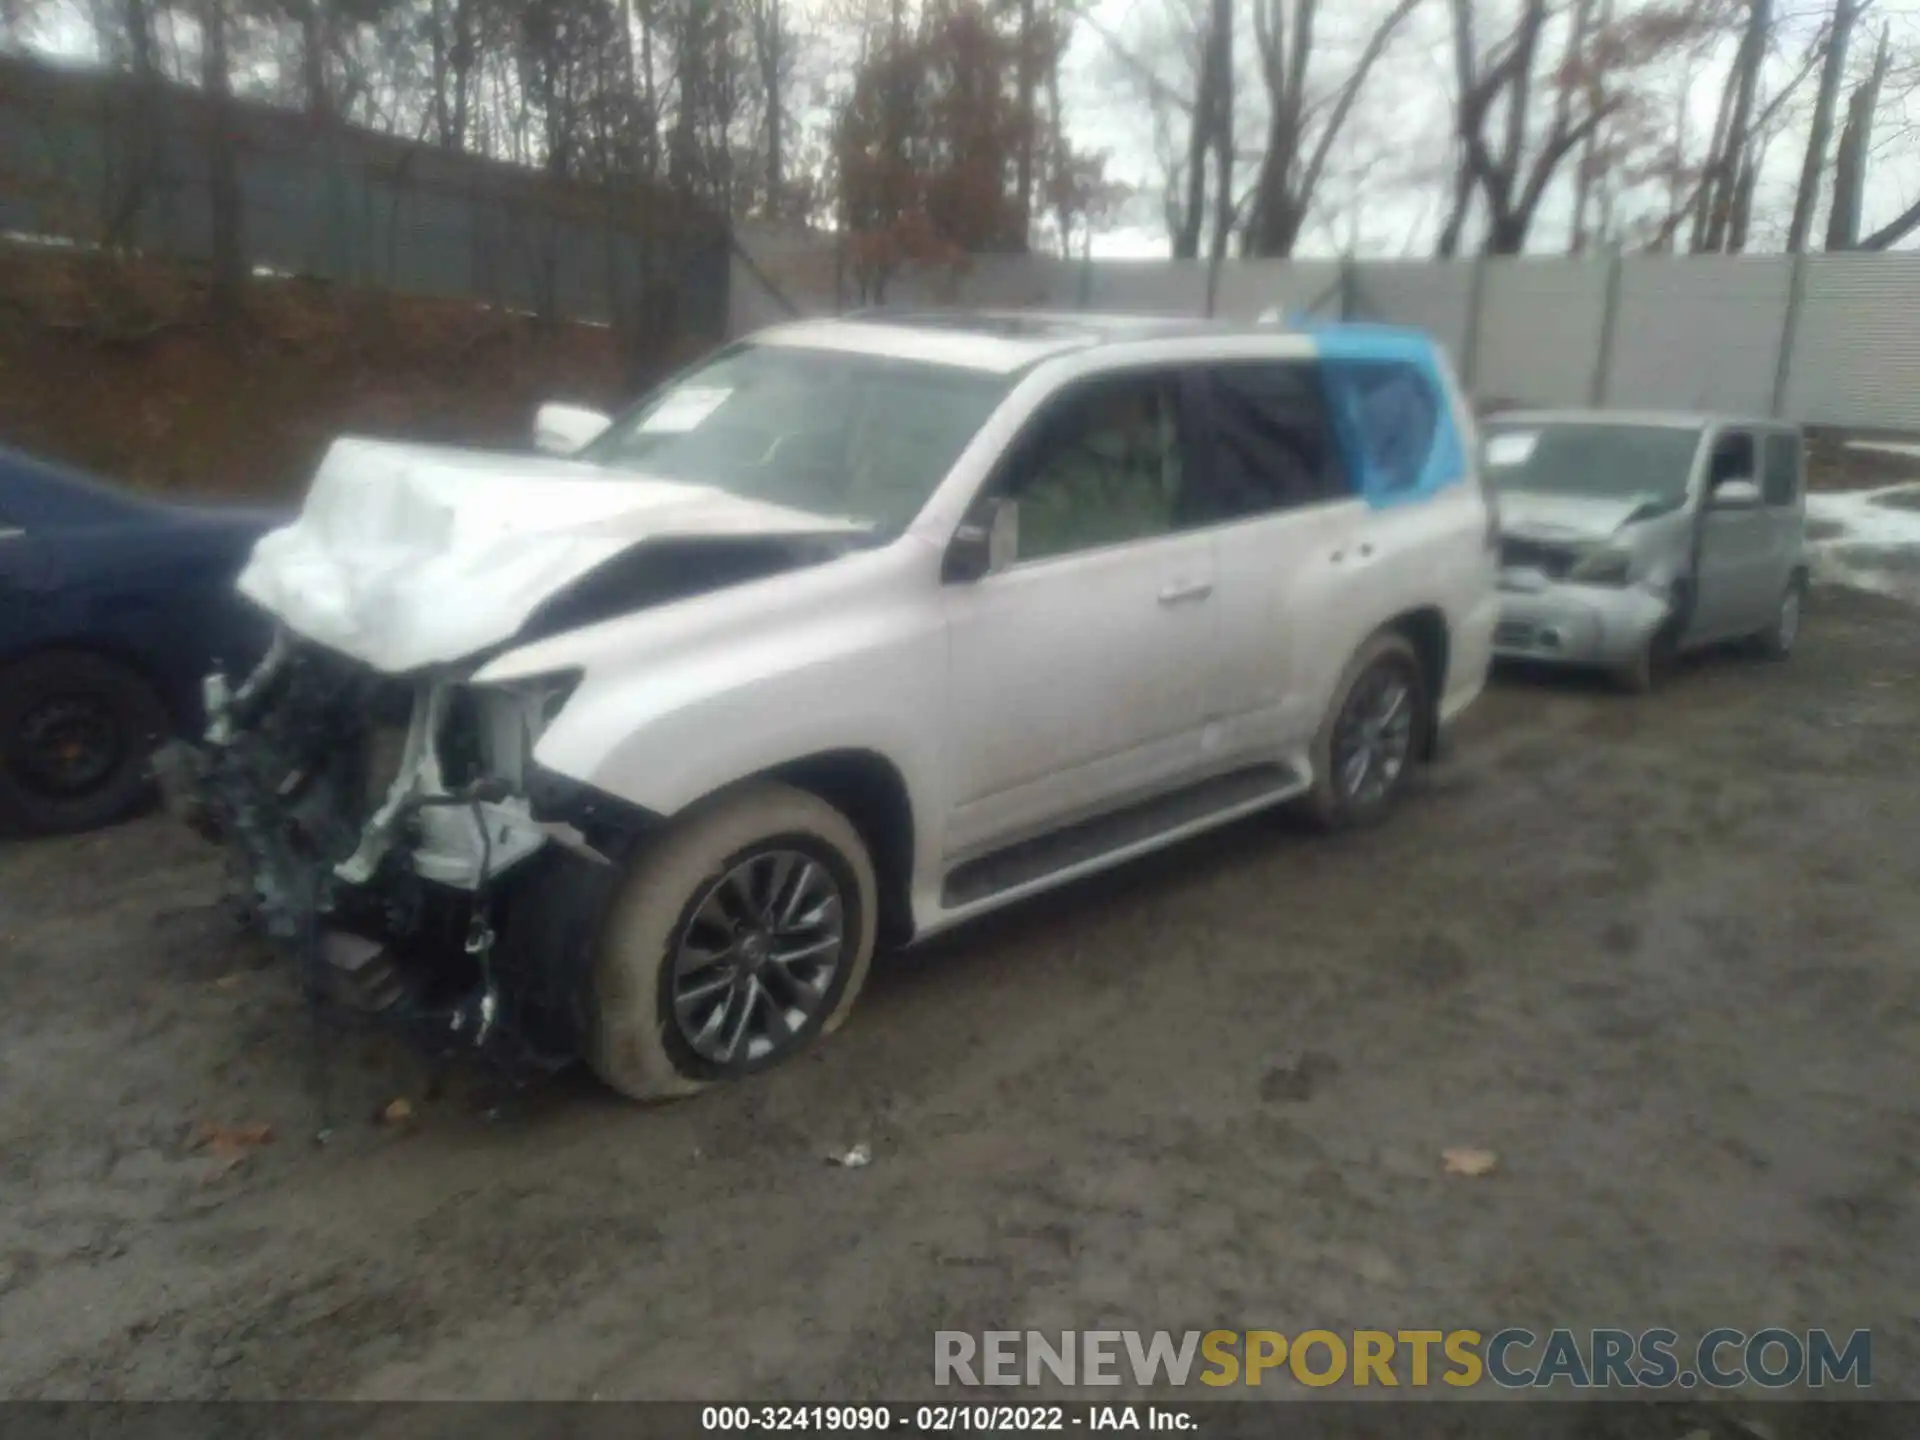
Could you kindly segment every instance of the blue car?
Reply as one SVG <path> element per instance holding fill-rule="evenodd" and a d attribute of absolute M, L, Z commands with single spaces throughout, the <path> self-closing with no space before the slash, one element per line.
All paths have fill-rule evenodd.
<path fill-rule="evenodd" d="M 92 829 L 137 809 L 149 792 L 148 756 L 168 735 L 198 732 L 203 723 L 199 681 L 217 663 L 236 671 L 254 663 L 270 638 L 270 621 L 235 592 L 234 580 L 260 534 L 281 521 L 265 511 L 159 502 L 0 446 L 0 833 L 57 833 Z"/>

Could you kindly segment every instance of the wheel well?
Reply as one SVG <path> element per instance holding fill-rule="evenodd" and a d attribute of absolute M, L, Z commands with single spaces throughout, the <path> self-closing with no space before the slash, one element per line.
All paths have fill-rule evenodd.
<path fill-rule="evenodd" d="M 1424 607 L 1396 616 L 1385 628 L 1404 636 L 1413 647 L 1422 669 L 1428 696 L 1429 716 L 1422 758 L 1431 759 L 1437 748 L 1437 718 L 1445 687 L 1450 659 L 1450 636 L 1444 616 L 1436 607 Z"/>
<path fill-rule="evenodd" d="M 879 934 L 882 944 L 901 944 L 911 937 L 913 928 L 910 893 L 914 861 L 914 820 L 906 783 L 897 768 L 881 755 L 864 749 L 821 753 L 776 767 L 766 775 L 818 796 L 847 816 L 868 846 L 879 891 Z"/>

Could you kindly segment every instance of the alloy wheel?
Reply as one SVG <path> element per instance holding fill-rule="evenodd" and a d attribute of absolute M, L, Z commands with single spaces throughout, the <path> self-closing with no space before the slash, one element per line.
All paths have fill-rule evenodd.
<path fill-rule="evenodd" d="M 796 1044 L 820 1016 L 846 953 L 846 907 L 839 880 L 821 859 L 793 848 L 768 847 L 736 860 L 696 901 L 675 945 L 670 990 L 673 1014 L 682 1039 L 697 1056 L 714 1065 L 732 1067 L 759 1062 Z"/>

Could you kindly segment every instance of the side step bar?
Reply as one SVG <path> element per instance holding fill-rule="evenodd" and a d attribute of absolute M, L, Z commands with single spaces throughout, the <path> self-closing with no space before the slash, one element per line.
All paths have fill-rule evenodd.
<path fill-rule="evenodd" d="M 1065 872 L 1095 868 L 1101 860 L 1138 848 L 1164 834 L 1200 825 L 1213 818 L 1245 813 L 1295 797 L 1309 788 L 1303 777 L 1289 766 L 1270 764 L 1241 769 L 993 851 L 959 865 L 945 877 L 941 901 L 948 910 L 971 905 Z"/>

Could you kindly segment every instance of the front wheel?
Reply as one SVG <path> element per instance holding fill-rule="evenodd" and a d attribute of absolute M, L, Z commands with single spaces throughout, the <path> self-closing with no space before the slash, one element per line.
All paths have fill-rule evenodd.
<path fill-rule="evenodd" d="M 165 705 L 151 685 L 130 667 L 104 656 L 87 651 L 49 651 L 27 657 L 0 670 L 0 826 L 40 834 L 71 833 L 97 828 L 128 815 L 149 795 L 147 760 L 170 726 Z"/>
<path fill-rule="evenodd" d="M 843 1022 L 865 980 L 875 945 L 877 890 L 872 861 L 858 832 L 846 816 L 816 796 L 780 783 L 749 784 L 701 805 L 640 855 L 608 919 L 594 973 L 591 1064 L 608 1085 L 635 1099 L 667 1099 L 779 1063 Z"/>
<path fill-rule="evenodd" d="M 1328 829 L 1344 829 L 1374 823 L 1386 816 L 1403 790 L 1415 760 L 1422 752 L 1431 719 L 1424 671 L 1411 644 L 1400 634 L 1389 632 L 1377 635 L 1358 651 L 1344 673 L 1313 749 L 1314 783 L 1307 803 L 1313 816 Z"/>

